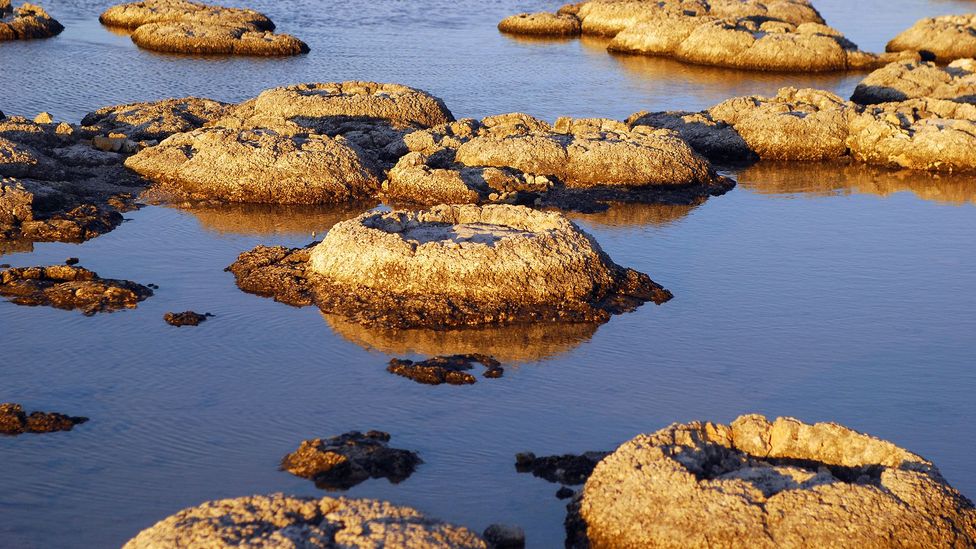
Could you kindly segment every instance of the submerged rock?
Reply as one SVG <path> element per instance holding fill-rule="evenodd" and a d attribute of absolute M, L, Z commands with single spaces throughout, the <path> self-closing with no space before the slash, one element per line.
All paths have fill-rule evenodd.
<path fill-rule="evenodd" d="M 976 57 L 976 13 L 965 15 L 951 15 L 927 18 L 918 21 L 910 28 L 898 35 L 887 44 L 886 49 L 890 52 L 913 51 L 921 52 L 923 56 L 942 62 L 949 62 L 956 59 Z"/>
<path fill-rule="evenodd" d="M 252 496 L 214 501 L 181 511 L 143 531 L 124 545 L 124 549 L 144 549 L 164 547 L 207 547 L 211 548 L 254 547 L 292 547 L 315 548 L 354 547 L 415 547 L 453 549 L 486 549 L 486 543 L 469 530 L 430 518 L 413 509 L 375 500 L 336 498 L 300 498 L 276 494 L 268 496 Z"/>
<path fill-rule="evenodd" d="M 577 516 L 568 518 L 567 525 L 584 529 L 569 532 L 577 546 L 604 547 L 812 547 L 817 546 L 890 547 L 895 539 L 899 546 L 958 547 L 976 544 L 976 514 L 971 503 L 948 484 L 933 464 L 895 445 L 829 422 L 809 425 L 787 417 L 770 422 L 760 415 L 742 416 L 729 426 L 699 422 L 676 424 L 650 435 L 639 435 L 599 463 L 584 486 Z"/>
<path fill-rule="evenodd" d="M 354 431 L 334 437 L 303 441 L 296 451 L 285 456 L 281 463 L 281 469 L 301 477 L 313 480 L 317 487 L 328 490 L 346 490 L 371 478 L 386 478 L 392 483 L 396 484 L 408 478 L 422 461 L 416 453 L 406 450 L 389 447 L 390 434 L 372 430 L 364 434 Z"/>
<path fill-rule="evenodd" d="M 438 328 L 541 321 L 605 322 L 614 314 L 632 310 L 648 300 L 663 303 L 672 295 L 644 274 L 615 265 L 589 236 L 561 215 L 514 206 L 441 205 L 425 211 L 370 212 L 335 225 L 321 243 L 310 249 L 293 251 L 261 249 L 242 255 L 231 268 L 241 288 L 302 305 L 313 302 L 326 312 L 341 314 L 363 324 L 403 328 L 424 326 Z M 307 251 L 308 262 L 301 265 Z"/>
<path fill-rule="evenodd" d="M 232 105 L 203 98 L 188 97 L 151 102 L 135 103 L 106 107 L 90 113 L 83 118 L 81 123 L 85 127 L 101 134 L 120 133 L 133 140 L 162 140 L 174 134 L 192 131 L 224 116 Z"/>
<path fill-rule="evenodd" d="M 196 326 L 213 316 L 211 313 L 201 314 L 191 311 L 186 311 L 179 313 L 167 312 L 164 316 L 165 322 L 173 326 L 179 327 L 186 326 Z"/>
<path fill-rule="evenodd" d="M 526 544 L 526 538 L 524 530 L 520 527 L 500 524 L 492 524 L 486 528 L 482 535 L 484 539 L 492 549 L 523 549 Z"/>
<path fill-rule="evenodd" d="M 86 315 L 136 307 L 138 303 L 153 295 L 153 291 L 148 287 L 126 280 L 103 279 L 95 273 L 84 268 L 66 265 L 57 265 L 45 267 L 10 268 L 0 271 L 0 294 L 17 304 L 34 306 L 41 305 L 64 309 L 80 309 Z"/>
<path fill-rule="evenodd" d="M 499 362 L 492 357 L 480 354 L 439 356 L 419 362 L 403 359 L 391 359 L 387 369 L 391 373 L 414 380 L 419 383 L 433 385 L 448 384 L 457 385 L 474 384 L 477 380 L 472 374 L 466 373 L 477 363 L 482 364 L 486 369 L 483 375 L 487 378 L 495 378 L 502 377 L 504 371 Z"/>
<path fill-rule="evenodd" d="M 36 4 L 25 3 L 13 10 L 8 1 L 4 6 L 0 8 L 0 41 L 15 40 L 23 40 L 48 38 L 59 34 L 65 29 L 58 21 L 54 19 L 42 8 Z"/>
<path fill-rule="evenodd" d="M 58 413 L 49 413 L 37 411 L 27 414 L 21 405 L 13 403 L 0 403 L 0 435 L 17 435 L 27 433 L 47 433 L 61 431 L 70 431 L 76 425 L 87 422 L 88 418 L 82 417 L 68 416 Z"/>
<path fill-rule="evenodd" d="M 578 455 L 569 454 L 556 456 L 549 456 L 537 457 L 530 452 L 516 454 L 516 470 L 521 473 L 530 473 L 549 482 L 571 485 L 583 484 L 589 477 L 598 463 L 610 453 L 604 452 L 591 451 Z"/>
<path fill-rule="evenodd" d="M 858 84 L 852 96 L 852 101 L 861 104 L 872 104 L 903 101 L 909 99 L 925 98 L 946 99 L 962 103 L 976 103 L 976 59 L 959 59 L 944 67 L 931 62 L 905 62 L 893 63 L 875 71 Z"/>
<path fill-rule="evenodd" d="M 104 11 L 98 20 L 105 25 L 129 29 L 135 29 L 143 25 L 155 23 L 195 23 L 213 26 L 249 27 L 254 30 L 269 31 L 274 30 L 275 26 L 267 16 L 253 10 L 223 7 L 184 0 L 144 0 L 144 1 L 115 5 Z"/>
<path fill-rule="evenodd" d="M 505 18 L 498 25 L 498 29 L 502 32 L 513 34 L 548 36 L 575 36 L 580 34 L 581 30 L 580 20 L 576 16 L 568 14 L 556 14 L 541 12 L 543 13 L 523 13 Z"/>
<path fill-rule="evenodd" d="M 213 199 L 232 202 L 295 204 L 330 204 L 370 197 L 380 185 L 374 169 L 358 147 L 344 138 L 309 134 L 283 135 L 268 129 L 241 130 L 213 127 L 173 135 L 156 146 L 145 149 L 124 161 L 127 167 L 155 182 L 163 189 L 178 197 L 193 200 Z"/>
<path fill-rule="evenodd" d="M 289 34 L 279 34 L 263 30 L 256 30 L 248 26 L 229 26 L 190 22 L 167 22 L 146 24 L 136 28 L 131 37 L 133 42 L 141 48 L 169 53 L 204 54 L 222 54 L 256 56 L 288 56 L 309 53 L 309 47 L 304 42 Z"/>

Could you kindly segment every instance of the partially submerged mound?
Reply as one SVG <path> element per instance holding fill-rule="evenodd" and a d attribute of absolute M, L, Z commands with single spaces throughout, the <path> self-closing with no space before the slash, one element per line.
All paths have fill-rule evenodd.
<path fill-rule="evenodd" d="M 555 483 L 570 485 L 577 485 L 582 484 L 589 478 L 597 464 L 607 456 L 610 452 L 590 451 L 579 455 L 569 454 L 537 457 L 533 452 L 527 452 L 516 454 L 516 470 L 520 473 L 530 473 L 534 476 Z"/>
<path fill-rule="evenodd" d="M 378 431 L 370 431 L 364 434 L 356 431 L 325 439 L 304 440 L 296 451 L 284 456 L 280 468 L 297 476 L 313 480 L 317 487 L 328 490 L 346 490 L 371 478 L 386 478 L 394 485 L 407 479 L 422 461 L 415 452 L 389 447 L 390 434 Z"/>
<path fill-rule="evenodd" d="M 489 378 L 497 378 L 502 377 L 504 371 L 498 361 L 492 357 L 481 354 L 467 354 L 463 355 L 437 356 L 420 362 L 404 359 L 391 359 L 387 369 L 390 373 L 411 379 L 419 383 L 431 385 L 449 384 L 454 385 L 467 385 L 476 383 L 477 379 L 469 373 L 475 362 L 483 365 L 486 369 L 482 376 Z"/>
<path fill-rule="evenodd" d="M 349 547 L 419 547 L 462 549 L 486 549 L 486 543 L 466 528 L 451 525 L 425 516 L 412 508 L 395 506 L 386 502 L 362 499 L 326 498 L 321 499 L 292 497 L 277 494 L 268 496 L 252 496 L 214 501 L 184 510 L 157 523 L 126 543 L 124 549 L 144 549 L 164 547 L 206 547 L 210 548 L 255 547 L 295 547 L 318 548 Z"/>
<path fill-rule="evenodd" d="M 59 413 L 35 411 L 28 415 L 21 405 L 13 403 L 0 403 L 0 435 L 17 435 L 27 433 L 47 433 L 61 431 L 70 431 L 76 425 L 87 422 L 88 418 L 82 417 L 68 416 Z"/>
<path fill-rule="evenodd" d="M 954 172 L 976 170 L 976 105 L 937 99 L 915 99 L 897 103 L 888 103 L 866 107 L 862 113 L 852 119 L 849 143 L 852 155 L 857 159 L 867 163 L 921 170 Z"/>
<path fill-rule="evenodd" d="M 82 125 L 88 129 L 104 134 L 121 133 L 134 140 L 161 140 L 174 134 L 191 131 L 199 128 L 224 116 L 231 105 L 209 99 L 193 97 L 188 97 L 151 102 L 135 103 L 106 107 L 87 114 L 82 120 Z"/>
<path fill-rule="evenodd" d="M 168 312 L 164 314 L 164 321 L 168 324 L 176 327 L 191 326 L 198 326 L 198 325 L 214 315 L 208 313 L 202 314 L 191 311 L 185 311 L 180 313 Z"/>
<path fill-rule="evenodd" d="M 965 15 L 951 15 L 922 19 L 890 41 L 885 48 L 890 52 L 911 51 L 921 52 L 923 56 L 942 62 L 949 62 L 956 59 L 976 57 L 976 13 Z"/>
<path fill-rule="evenodd" d="M 136 172 L 158 183 L 161 188 L 178 196 L 193 200 L 213 199 L 234 202 L 297 204 L 329 204 L 365 198 L 373 194 L 379 185 L 375 169 L 356 146 L 343 138 L 304 134 L 282 135 L 272 130 L 236 130 L 216 127 L 196 130 L 171 136 L 155 147 L 150 147 L 127 159 L 125 165 Z"/>
<path fill-rule="evenodd" d="M 575 36 L 580 34 L 581 30 L 580 20 L 576 16 L 568 14 L 555 14 L 543 12 L 539 13 L 524 13 L 511 16 L 504 19 L 498 24 L 498 29 L 502 32 L 513 34 L 548 36 Z"/>
<path fill-rule="evenodd" d="M 10 10 L 10 4 L 6 3 L 5 9 L 0 6 L 0 41 L 13 40 L 22 40 L 48 38 L 59 34 L 65 29 L 59 22 L 51 17 L 44 9 L 37 5 L 25 3 L 15 10 Z"/>
<path fill-rule="evenodd" d="M 676 424 L 649 435 L 639 435 L 599 463 L 584 487 L 577 522 L 572 516 L 566 524 L 582 526 L 591 547 L 813 547 L 820 546 L 875 547 L 910 547 L 961 547 L 976 544 L 976 515 L 971 502 L 949 486 L 933 464 L 892 444 L 829 422 L 809 425 L 787 417 L 770 422 L 760 415 L 738 417 L 730 426 L 699 422 Z"/>
<path fill-rule="evenodd" d="M 263 248 L 244 254 L 230 268 L 243 289 L 300 304 L 316 303 L 323 311 L 341 314 L 366 325 L 442 328 L 535 321 L 605 322 L 615 313 L 630 311 L 646 301 L 665 302 L 672 295 L 645 275 L 614 264 L 591 238 L 563 216 L 515 206 L 446 205 L 419 212 L 373 212 L 336 224 L 321 243 L 310 249 L 293 251 Z"/>
<path fill-rule="evenodd" d="M 184 0 L 146 0 L 142 1 L 112 6 L 102 13 L 98 20 L 105 25 L 129 29 L 135 29 L 145 24 L 182 22 L 203 24 L 210 26 L 229 26 L 248 27 L 254 30 L 271 31 L 276 27 L 267 16 L 253 10 L 223 7 Z"/>
<path fill-rule="evenodd" d="M 126 280 L 103 279 L 95 273 L 84 268 L 66 265 L 56 265 L 45 267 L 11 268 L 0 271 L 0 295 L 10 298 L 12 302 L 22 305 L 41 305 L 64 309 L 80 309 L 85 315 L 92 315 L 96 313 L 137 307 L 137 303 L 153 295 L 153 291 L 148 287 Z"/>
<path fill-rule="evenodd" d="M 246 26 L 211 25 L 193 22 L 167 22 L 142 25 L 133 32 L 131 39 L 138 47 L 161 52 L 211 55 L 218 54 L 257 56 L 287 56 L 308 53 L 310 48 L 302 41 L 291 35 L 259 30 Z"/>
<path fill-rule="evenodd" d="M 917 61 L 892 63 L 873 72 L 857 85 L 851 100 L 860 104 L 872 104 L 902 101 L 909 99 L 926 98 L 946 99 L 962 103 L 976 103 L 976 59 L 959 59 L 944 67 L 931 62 L 921 62 Z"/>

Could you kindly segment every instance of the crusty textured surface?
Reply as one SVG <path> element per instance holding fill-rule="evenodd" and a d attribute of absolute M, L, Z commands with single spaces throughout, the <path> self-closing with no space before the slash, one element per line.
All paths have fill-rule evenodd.
<path fill-rule="evenodd" d="M 947 484 L 933 464 L 892 444 L 832 423 L 805 424 L 789 417 L 770 422 L 760 415 L 741 416 L 729 426 L 699 422 L 676 424 L 649 435 L 638 435 L 598 464 L 585 486 L 579 508 L 591 547 L 797 547 L 968 547 L 976 543 L 976 515 L 970 502 Z"/>
<path fill-rule="evenodd" d="M 48 38 L 60 34 L 64 28 L 58 21 L 53 18 L 39 5 L 25 3 L 12 11 L 12 17 L 7 18 L 4 8 L 0 8 L 0 41 L 13 40 L 22 40 Z M 4 7 L 10 9 L 9 3 Z"/>
<path fill-rule="evenodd" d="M 861 104 L 872 104 L 901 101 L 909 99 L 926 98 L 946 99 L 962 103 L 976 103 L 976 59 L 959 59 L 944 67 L 931 62 L 910 61 L 891 63 L 873 72 L 858 84 L 852 96 L 852 101 Z"/>
<path fill-rule="evenodd" d="M 190 22 L 211 25 L 245 26 L 257 30 L 274 30 L 274 25 L 268 17 L 258 12 L 251 10 L 210 5 L 186 0 L 146 0 L 137 2 L 116 5 L 109 8 L 102 13 L 99 19 L 104 25 L 133 29 L 143 25 L 153 23 Z"/>
<path fill-rule="evenodd" d="M 542 13 L 522 13 L 505 18 L 498 25 L 498 29 L 503 32 L 513 34 L 537 35 L 544 36 L 574 36 L 580 34 L 581 28 L 579 19 L 572 15 L 541 12 Z"/>
<path fill-rule="evenodd" d="M 270 549 L 275 548 L 319 548 L 378 549 L 383 547 L 485 549 L 486 545 L 478 536 L 465 528 L 451 525 L 427 517 L 413 509 L 375 500 L 336 498 L 302 498 L 276 494 L 267 496 L 259 495 L 214 501 L 183 510 L 142 531 L 125 545 L 124 549 L 150 549 L 186 547 Z"/>
<path fill-rule="evenodd" d="M 134 140 L 161 140 L 174 134 L 194 130 L 223 116 L 232 105 L 208 99 L 193 97 L 187 97 L 150 102 L 136 103 L 105 107 L 87 114 L 82 120 L 82 125 L 100 133 L 121 133 Z"/>
<path fill-rule="evenodd" d="M 163 52 L 210 55 L 217 54 L 256 56 L 288 56 L 308 53 L 309 49 L 304 42 L 289 34 L 278 34 L 270 31 L 256 30 L 249 26 L 212 25 L 204 23 L 177 21 L 175 22 L 149 23 L 138 27 L 131 36 L 132 41 L 141 48 Z"/>
<path fill-rule="evenodd" d="M 136 307 L 138 303 L 153 295 L 153 290 L 140 284 L 125 280 L 103 279 L 93 272 L 80 267 L 64 265 L 55 265 L 44 267 L 29 267 L 0 270 L 0 294 L 17 304 L 36 306 L 41 305 L 64 309 L 78 309 L 87 315 Z"/>
<path fill-rule="evenodd" d="M 917 51 L 934 56 L 937 61 L 948 62 L 958 59 L 976 57 L 976 13 L 965 15 L 952 15 L 926 18 L 917 22 L 911 27 L 898 35 L 887 44 L 886 49 L 891 52 L 902 51 Z"/>

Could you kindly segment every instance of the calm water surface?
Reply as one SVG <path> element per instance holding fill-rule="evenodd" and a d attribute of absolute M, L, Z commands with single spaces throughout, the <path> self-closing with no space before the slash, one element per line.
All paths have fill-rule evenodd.
<path fill-rule="evenodd" d="M 748 411 L 838 422 L 894 441 L 934 460 L 953 484 L 972 497 L 976 494 L 972 457 L 976 449 L 976 291 L 976 183 L 965 177 L 937 177 L 854 167 L 762 164 L 733 172 L 741 186 L 698 207 L 628 206 L 574 218 L 595 236 L 618 263 L 644 271 L 676 293 L 674 301 L 615 318 L 601 327 L 571 325 L 456 332 L 367 330 L 309 308 L 296 309 L 240 292 L 223 268 L 256 244 L 304 245 L 358 210 L 241 207 L 190 211 L 153 206 L 134 213 L 118 230 L 82 245 L 42 244 L 2 256 L 0 262 L 21 265 L 58 263 L 72 255 L 100 274 L 160 285 L 156 295 L 132 311 L 95 316 L 0 302 L 0 399 L 93 418 L 72 433 L 0 439 L 0 547 L 112 547 L 180 508 L 217 498 L 275 491 L 321 496 L 312 483 L 275 470 L 279 459 L 306 438 L 374 428 L 390 431 L 395 445 L 419 451 L 426 463 L 402 485 L 370 480 L 347 494 L 393 500 L 479 530 L 494 521 L 522 524 L 533 548 L 561 545 L 564 510 L 552 484 L 514 472 L 513 453 L 529 449 L 541 454 L 611 448 L 636 434 L 694 418 L 727 421 Z M 442 96 L 458 117 L 520 110 L 551 119 L 561 115 L 624 117 L 637 110 L 703 108 L 736 94 L 772 92 L 782 85 L 817 86 L 848 94 L 862 75 L 762 75 L 681 65 L 667 60 L 608 56 L 598 40 L 543 42 L 510 39 L 494 31 L 496 20 L 515 11 L 556 7 L 558 3 L 446 1 L 381 3 L 256 0 L 250 4 L 311 44 L 312 55 L 285 60 L 201 59 L 145 53 L 95 20 L 108 1 L 48 0 L 45 6 L 68 27 L 58 39 L 0 45 L 0 111 L 31 116 L 44 109 L 68 121 L 107 104 L 191 94 L 239 101 L 277 84 L 359 78 L 403 82 Z M 825 18 L 866 49 L 880 50 L 886 40 L 922 16 L 967 11 L 967 2 L 820 0 Z M 389 357 L 489 351 L 509 364 L 504 378 L 461 388 L 420 386 L 384 372 Z M 162 313 L 187 309 L 212 312 L 218 316 L 197 329 L 167 327 Z"/>

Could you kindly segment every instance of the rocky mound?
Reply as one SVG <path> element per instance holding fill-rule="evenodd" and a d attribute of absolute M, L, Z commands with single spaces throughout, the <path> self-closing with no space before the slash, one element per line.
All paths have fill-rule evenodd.
<path fill-rule="evenodd" d="M 756 155 L 749 145 L 732 125 L 720 120 L 716 120 L 707 112 L 693 112 L 675 111 L 651 113 L 642 110 L 628 118 L 627 123 L 634 127 L 643 126 L 673 130 L 692 147 L 694 151 L 714 162 L 740 162 L 754 159 Z"/>
<path fill-rule="evenodd" d="M 37 39 L 53 37 L 59 34 L 65 29 L 59 22 L 51 17 L 44 9 L 37 5 L 25 3 L 15 10 L 11 9 L 8 1 L 4 7 L 0 7 L 0 41 Z"/>
<path fill-rule="evenodd" d="M 256 31 L 271 31 L 276 27 L 267 16 L 252 10 L 217 6 L 183 0 L 145 0 L 139 2 L 129 3 L 112 6 L 102 13 L 98 20 L 104 25 L 134 30 L 143 25 L 154 23 L 195 23 L 212 26 L 248 27 Z"/>
<path fill-rule="evenodd" d="M 192 22 L 167 22 L 142 25 L 133 32 L 131 39 L 140 48 L 161 52 L 205 55 L 220 54 L 254 56 L 288 56 L 309 53 L 309 47 L 302 41 L 291 35 L 274 33 L 270 31 L 256 30 L 248 26 L 236 26 L 214 25 Z"/>
<path fill-rule="evenodd" d="M 349 547 L 419 547 L 465 549 L 486 549 L 486 543 L 469 530 L 429 518 L 413 509 L 373 500 L 337 498 L 299 498 L 278 494 L 267 496 L 252 496 L 214 501 L 181 511 L 142 531 L 125 545 L 125 549 L 172 547 L 207 547 L 211 548 L 252 547 L 293 547 L 316 548 Z"/>
<path fill-rule="evenodd" d="M 317 487 L 328 490 L 346 490 L 371 478 L 385 478 L 395 484 L 407 479 L 422 461 L 415 452 L 389 447 L 390 434 L 372 430 L 365 434 L 354 431 L 334 437 L 303 441 L 298 449 L 282 458 L 281 469 L 297 476 L 313 480 Z"/>
<path fill-rule="evenodd" d="M 477 120 L 468 119 L 411 134 L 404 138 L 408 153 L 389 171 L 383 194 L 395 202 L 428 204 L 441 203 L 482 203 L 537 204 L 568 208 L 594 201 L 686 202 L 712 195 L 722 194 L 734 186 L 732 181 L 717 175 L 707 161 L 697 155 L 675 132 L 644 127 L 631 127 L 624 123 L 602 119 L 559 119 L 554 126 L 525 114 L 514 113 Z"/>
<path fill-rule="evenodd" d="M 892 63 L 872 73 L 857 85 L 851 100 L 860 104 L 872 104 L 903 101 L 908 99 L 927 98 L 946 99 L 962 103 L 976 103 L 976 59 L 959 59 L 944 67 L 931 62 L 906 62 Z"/>
<path fill-rule="evenodd" d="M 244 254 L 230 268 L 242 289 L 300 305 L 314 302 L 325 312 L 340 314 L 365 325 L 442 328 L 535 321 L 606 322 L 612 314 L 632 310 L 646 301 L 665 302 L 672 295 L 642 273 L 616 266 L 588 235 L 562 216 L 515 206 L 441 206 L 418 212 L 373 212 L 336 224 L 321 243 L 310 249 L 296 250 L 260 248 Z"/>
<path fill-rule="evenodd" d="M 168 324 L 176 327 L 191 326 L 197 326 L 209 318 L 215 316 L 209 313 L 202 314 L 191 311 L 185 311 L 180 313 L 168 312 L 164 314 L 164 321 Z"/>
<path fill-rule="evenodd" d="M 483 365 L 486 369 L 482 376 L 489 378 L 497 378 L 502 377 L 504 372 L 499 362 L 492 357 L 480 354 L 438 356 L 420 362 L 404 359 L 391 359 L 387 369 L 391 373 L 414 380 L 419 383 L 431 385 L 449 384 L 454 385 L 467 385 L 476 383 L 477 379 L 467 371 L 473 369 L 475 362 Z"/>
<path fill-rule="evenodd" d="M 0 295 L 7 297 L 15 304 L 36 306 L 41 305 L 64 309 L 80 309 L 85 315 L 136 307 L 138 303 L 153 295 L 153 291 L 148 287 L 126 280 L 103 279 L 95 273 L 84 268 L 66 265 L 56 265 L 45 267 L 11 268 L 0 271 Z"/>
<path fill-rule="evenodd" d="M 0 435 L 17 435 L 27 433 L 47 433 L 61 431 L 71 431 L 75 425 L 87 422 L 89 418 L 68 416 L 58 413 L 49 413 L 38 411 L 26 414 L 22 406 L 14 403 L 0 403 Z"/>
<path fill-rule="evenodd" d="M 156 183 L 165 191 L 190 200 L 217 200 L 233 202 L 296 204 L 329 204 L 370 197 L 380 185 L 375 170 L 359 148 L 344 138 L 305 134 L 282 135 L 272 130 L 237 130 L 215 127 L 173 135 L 154 147 L 147 148 L 126 160 L 126 166 Z"/>
<path fill-rule="evenodd" d="M 580 34 L 581 30 L 580 20 L 575 16 L 567 14 L 555 14 L 543 12 L 539 13 L 524 13 L 511 16 L 504 19 L 497 25 L 500 32 L 514 34 L 548 36 L 575 36 Z"/>
<path fill-rule="evenodd" d="M 947 484 L 933 464 L 897 446 L 832 423 L 806 424 L 787 417 L 770 422 L 760 415 L 742 416 L 729 426 L 698 422 L 672 425 L 653 434 L 637 436 L 598 464 L 584 487 L 576 518 L 571 517 L 568 526 L 582 526 L 591 547 L 813 547 L 817 546 L 880 547 L 903 546 L 926 547 L 961 547 L 976 544 L 976 515 L 972 503 Z"/>
<path fill-rule="evenodd" d="M 204 98 L 188 97 L 151 102 L 136 103 L 106 107 L 86 115 L 82 120 L 82 125 L 101 134 L 120 133 L 133 140 L 162 140 L 174 134 L 191 131 L 223 117 L 232 105 Z"/>
<path fill-rule="evenodd" d="M 976 170 L 976 105 L 937 99 L 914 99 L 898 103 L 888 103 L 867 107 L 851 121 L 849 145 L 852 154 L 855 158 L 864 162 L 886 166 L 895 166 L 909 169 L 952 172 Z"/>
<path fill-rule="evenodd" d="M 890 52 L 911 51 L 921 52 L 923 56 L 942 62 L 948 62 L 958 59 L 976 57 L 976 13 L 966 15 L 951 15 L 922 19 L 890 41 L 885 48 Z"/>

